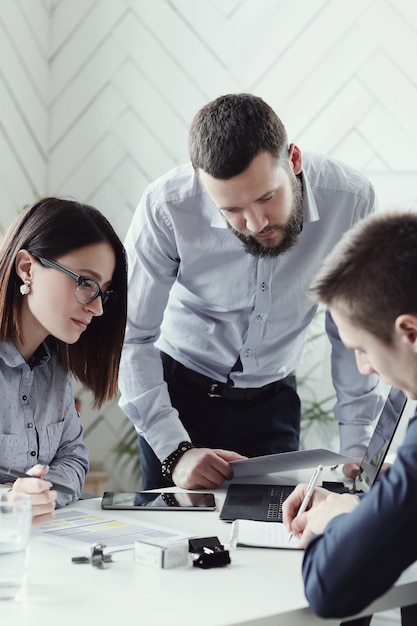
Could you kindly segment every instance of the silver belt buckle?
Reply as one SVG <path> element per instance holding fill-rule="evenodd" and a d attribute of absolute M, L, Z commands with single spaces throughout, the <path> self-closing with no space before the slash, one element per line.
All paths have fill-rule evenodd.
<path fill-rule="evenodd" d="M 208 396 L 211 398 L 221 398 L 222 396 L 221 394 L 217 393 L 216 393 L 218 385 L 217 383 L 212 383 L 210 386 L 208 393 Z"/>

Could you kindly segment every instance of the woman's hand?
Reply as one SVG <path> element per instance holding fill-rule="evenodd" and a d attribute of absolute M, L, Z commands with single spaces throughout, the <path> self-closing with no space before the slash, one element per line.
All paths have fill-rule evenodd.
<path fill-rule="evenodd" d="M 57 496 L 57 492 L 51 489 L 51 483 L 41 477 L 46 475 L 50 466 L 37 465 L 27 471 L 29 478 L 19 478 L 13 483 L 12 490 L 18 492 L 28 493 L 31 497 L 32 503 L 32 526 L 36 527 L 41 524 L 50 521 L 54 518 L 55 504 Z"/>

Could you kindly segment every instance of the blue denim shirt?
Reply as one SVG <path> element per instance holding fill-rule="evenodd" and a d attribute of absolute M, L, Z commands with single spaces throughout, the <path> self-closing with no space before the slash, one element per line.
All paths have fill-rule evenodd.
<path fill-rule="evenodd" d="M 55 356 L 50 354 L 45 344 L 41 345 L 32 364 L 28 364 L 12 342 L 1 342 L 0 347 L 0 464 L 22 471 L 26 471 L 38 463 L 51 465 L 46 478 L 65 484 L 74 490 L 74 496 L 58 493 L 57 505 L 62 506 L 78 499 L 83 488 L 85 476 L 88 469 L 88 451 L 82 440 L 82 428 L 79 415 L 75 409 L 74 398 L 70 385 L 70 380 Z M 0 483 L 9 482 L 10 478 L 0 474 Z"/>

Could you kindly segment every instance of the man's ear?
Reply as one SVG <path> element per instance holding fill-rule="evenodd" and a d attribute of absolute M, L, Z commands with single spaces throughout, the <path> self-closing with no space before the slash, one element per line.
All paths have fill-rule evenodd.
<path fill-rule="evenodd" d="M 34 261 L 33 257 L 30 252 L 24 249 L 20 249 L 17 254 L 15 261 L 15 269 L 17 274 L 23 281 L 32 279 L 32 266 Z"/>
<path fill-rule="evenodd" d="M 301 150 L 299 149 L 297 145 L 292 143 L 289 147 L 288 154 L 291 165 L 295 175 L 299 174 L 301 172 L 303 163 Z"/>
<path fill-rule="evenodd" d="M 395 321 L 395 331 L 406 341 L 410 344 L 414 345 L 416 352 L 417 350 L 417 314 L 401 314 Z"/>

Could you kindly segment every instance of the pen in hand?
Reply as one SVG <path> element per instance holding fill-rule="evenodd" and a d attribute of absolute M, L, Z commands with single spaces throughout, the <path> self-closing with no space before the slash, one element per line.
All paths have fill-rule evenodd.
<path fill-rule="evenodd" d="M 8 467 L 0 466 L 0 473 L 5 474 L 11 477 L 16 478 L 34 478 L 34 477 L 24 472 Z M 60 492 L 72 495 L 74 494 L 74 490 L 67 486 L 56 482 L 48 481 L 51 482 L 53 489 Z"/>
<path fill-rule="evenodd" d="M 314 491 L 320 476 L 322 469 L 323 471 L 323 466 L 319 465 L 316 469 L 308 484 L 304 498 L 300 507 L 297 513 L 296 517 L 300 516 L 306 510 L 312 495 Z M 293 536 L 293 532 L 291 531 L 288 538 L 288 542 L 290 542 Z"/>

